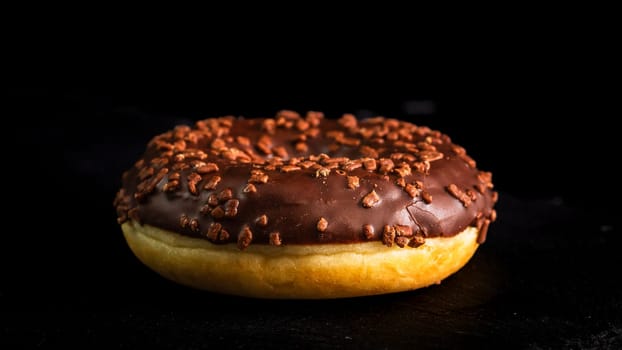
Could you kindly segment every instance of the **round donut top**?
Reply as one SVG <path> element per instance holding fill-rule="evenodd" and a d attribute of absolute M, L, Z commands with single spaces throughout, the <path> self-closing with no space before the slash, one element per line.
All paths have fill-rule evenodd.
<path fill-rule="evenodd" d="M 451 236 L 463 231 L 468 225 L 480 228 L 480 244 L 485 240 L 488 226 L 497 216 L 493 208 L 498 196 L 492 189 L 491 173 L 477 170 L 475 161 L 460 146 L 453 144 L 447 135 L 407 122 L 379 117 L 359 121 L 349 113 L 337 120 L 325 119 L 321 112 L 309 112 L 303 117 L 293 111 L 280 111 L 275 118 L 257 119 L 226 117 L 201 120 L 194 127 L 180 126 L 150 140 L 143 158 L 123 175 L 123 184 L 115 200 L 119 223 L 131 220 L 218 243 L 237 243 L 242 250 L 250 244 L 316 244 L 382 241 L 385 245 L 416 246 L 423 244 L 428 237 Z"/>

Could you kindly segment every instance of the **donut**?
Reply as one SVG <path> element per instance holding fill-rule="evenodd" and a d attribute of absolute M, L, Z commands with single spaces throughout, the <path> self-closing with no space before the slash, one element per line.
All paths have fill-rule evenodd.
<path fill-rule="evenodd" d="M 486 239 L 489 226 L 496 218 L 494 207 L 499 195 L 493 190 L 492 173 L 477 170 L 475 161 L 446 134 L 408 122 L 381 117 L 359 120 L 350 113 L 335 119 L 325 118 L 322 112 L 307 112 L 304 116 L 284 109 L 271 118 L 254 119 L 228 116 L 198 121 L 193 127 L 182 125 L 155 137 L 148 144 L 143 157 L 122 175 L 122 186 L 113 202 L 127 244 L 140 261 L 166 278 L 184 285 L 214 292 L 257 298 L 304 299 L 341 298 L 407 291 L 436 284 L 463 267 Z"/>

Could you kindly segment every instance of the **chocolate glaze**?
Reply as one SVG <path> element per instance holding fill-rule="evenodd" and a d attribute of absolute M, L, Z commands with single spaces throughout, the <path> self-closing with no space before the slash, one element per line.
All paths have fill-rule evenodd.
<path fill-rule="evenodd" d="M 120 223 L 130 219 L 185 235 L 206 239 L 211 224 L 219 223 L 228 234 L 211 240 L 215 243 L 235 243 L 246 225 L 252 231 L 252 244 L 270 244 L 270 233 L 278 232 L 281 244 L 351 243 L 382 239 L 384 225 L 408 225 L 418 237 L 453 236 L 471 225 L 481 227 L 493 214 L 493 195 L 490 173 L 479 172 L 461 147 L 452 144 L 448 136 L 407 122 L 381 118 L 358 121 L 348 114 L 339 120 L 323 119 L 319 113 L 309 113 L 305 119 L 292 112 L 282 111 L 273 119 L 247 119 L 227 117 L 198 122 L 195 128 L 181 127 L 152 139 L 143 158 L 123 176 L 123 186 L 115 201 Z M 380 161 L 375 170 L 350 165 L 343 159 L 325 177 L 318 173 L 319 167 L 329 167 L 329 159 L 344 157 L 354 160 L 377 155 L 376 161 L 382 158 L 393 159 L 395 168 L 385 173 L 380 172 Z M 210 195 L 219 193 L 230 188 L 233 204 L 222 199 L 218 205 L 226 211 L 228 205 L 237 205 L 237 211 L 215 219 L 209 212 L 215 208 L 208 205 Z M 252 169 L 268 176 L 267 182 L 253 180 L 256 191 L 245 192 Z M 473 200 L 467 206 L 446 189 L 452 183 Z M 381 200 L 369 208 L 362 206 L 362 199 L 373 190 Z M 194 169 L 202 165 L 198 162 L 211 163 L 212 172 L 201 174 L 197 183 Z M 360 185 L 354 189 L 348 188 L 347 176 L 358 176 Z M 213 190 L 203 188 L 214 175 L 221 178 Z M 329 223 L 322 233 L 316 228 L 321 217 Z M 412 196 L 404 189 L 403 184 L 419 187 Z M 428 205 L 422 198 L 421 190 L 426 191 L 432 200 Z M 365 224 L 373 226 L 373 235 L 363 228 Z M 299 163 L 305 161 L 312 166 L 306 169 Z M 411 167 L 404 172 L 396 169 L 406 165 Z M 237 160 L 231 160 L 232 147 L 243 152 L 232 150 Z M 174 186 L 175 173 L 179 173 L 178 184 Z M 283 166 L 288 164 L 295 169 L 287 171 Z M 263 136 L 264 146 L 258 144 L 258 140 Z M 177 172 L 183 163 L 189 166 Z M 266 214 L 267 222 L 258 219 Z M 269 155 L 263 154 L 267 144 Z M 275 154 L 282 156 L 282 165 Z M 317 155 L 327 154 L 318 160 Z"/>

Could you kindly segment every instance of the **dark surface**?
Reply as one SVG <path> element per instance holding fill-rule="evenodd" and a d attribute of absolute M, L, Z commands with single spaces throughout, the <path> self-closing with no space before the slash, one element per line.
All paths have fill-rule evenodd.
<path fill-rule="evenodd" d="M 497 100 L 474 112 L 472 96 L 405 93 L 370 100 L 368 94 L 336 101 L 329 95 L 316 95 L 313 104 L 291 92 L 272 99 L 246 94 L 244 104 L 236 101 L 225 91 L 205 103 L 201 96 L 169 91 L 119 89 L 115 93 L 85 90 L 59 93 L 48 90 L 20 90 L 13 99 L 28 108 L 26 116 L 45 114 L 17 130 L 38 138 L 34 146 L 44 149 L 63 148 L 63 172 L 58 169 L 59 157 L 36 157 L 37 166 L 51 171 L 42 187 L 37 173 L 30 175 L 38 196 L 21 199 L 37 198 L 36 215 L 14 216 L 26 233 L 7 236 L 2 245 L 2 281 L 0 285 L 0 343 L 30 347 L 75 344 L 127 348 L 162 346 L 177 348 L 338 348 L 454 348 L 458 347 L 563 348 L 622 348 L 622 283 L 620 277 L 622 235 L 614 214 L 614 206 L 604 200 L 613 175 L 576 169 L 591 169 L 588 164 L 603 164 L 605 141 L 589 142 L 600 151 L 582 153 L 589 131 L 603 129 L 595 120 L 589 127 L 570 125 L 562 135 L 548 133 L 555 128 L 544 124 L 534 132 L 531 126 L 543 116 L 537 113 L 521 119 L 517 110 L 501 108 L 517 100 Z M 127 248 L 116 222 L 112 202 L 122 171 L 131 165 L 152 135 L 185 121 L 227 113 L 262 116 L 281 108 L 320 109 L 337 116 L 344 112 L 380 111 L 387 116 L 413 117 L 412 121 L 442 130 L 467 149 L 482 169 L 493 171 L 496 189 L 500 190 L 499 220 L 490 227 L 488 240 L 464 269 L 437 286 L 412 292 L 364 298 L 321 301 L 275 301 L 246 299 L 196 291 L 170 283 L 141 265 Z M 426 111 L 404 108 L 409 102 L 433 99 L 436 107 L 432 113 Z M 476 115 L 490 116 L 505 115 L 491 128 L 473 122 Z M 544 175 L 534 175 L 533 169 L 543 169 Z M 61 193 L 67 204 L 54 200 Z M 89 123 L 72 123 L 74 117 Z"/>

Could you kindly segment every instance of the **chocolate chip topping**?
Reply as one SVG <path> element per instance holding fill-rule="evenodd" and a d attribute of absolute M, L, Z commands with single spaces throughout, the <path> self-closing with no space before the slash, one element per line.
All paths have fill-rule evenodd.
<path fill-rule="evenodd" d="M 325 119 L 321 112 L 309 112 L 303 117 L 292 111 L 280 111 L 275 118 L 264 119 L 216 118 L 199 121 L 193 128 L 182 126 L 154 138 L 148 145 L 145 155 L 123 177 L 123 186 L 115 200 L 119 223 L 130 220 L 174 231 L 187 236 L 206 238 L 214 243 L 237 243 L 241 250 L 251 244 L 305 244 L 346 243 L 379 240 L 388 245 L 415 247 L 425 243 L 425 238 L 456 235 L 470 225 L 480 227 L 480 243 L 485 240 L 489 224 L 497 218 L 492 207 L 499 196 L 493 189 L 491 173 L 477 170 L 474 162 L 462 147 L 452 144 L 449 137 L 433 130 L 393 119 L 375 118 L 360 121 L 349 114 L 338 120 Z"/>

